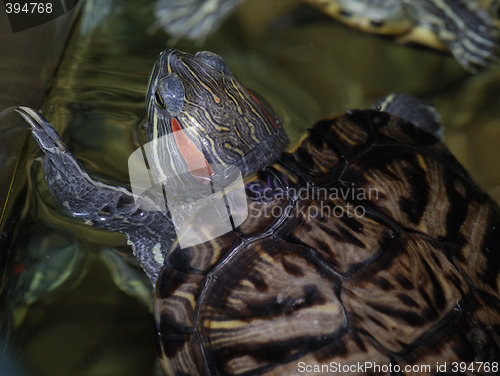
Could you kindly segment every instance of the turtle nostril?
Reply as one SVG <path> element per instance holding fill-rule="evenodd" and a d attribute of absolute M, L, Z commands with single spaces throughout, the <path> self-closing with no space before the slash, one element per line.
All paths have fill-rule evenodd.
<path fill-rule="evenodd" d="M 170 56 L 175 55 L 179 53 L 179 51 L 173 48 L 169 48 L 165 50 L 160 53 L 164 55 L 162 56 L 172 57 Z"/>

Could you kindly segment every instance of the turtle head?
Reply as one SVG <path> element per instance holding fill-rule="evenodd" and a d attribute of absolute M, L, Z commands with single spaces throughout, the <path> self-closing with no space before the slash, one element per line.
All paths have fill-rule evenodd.
<path fill-rule="evenodd" d="M 188 171 L 199 181 L 210 176 L 213 172 L 209 166 L 218 165 L 221 169 L 237 166 L 243 175 L 264 168 L 278 157 L 288 143 L 287 137 L 277 116 L 240 83 L 220 56 L 209 51 L 200 51 L 194 55 L 170 49 L 160 54 L 151 74 L 147 96 L 147 129 L 149 141 L 156 142 L 159 158 L 163 155 L 169 155 L 171 165 L 178 172 Z"/>
<path fill-rule="evenodd" d="M 411 18 L 403 1 L 385 0 L 332 0 L 325 4 L 321 3 L 323 11 L 332 17 L 348 25 L 361 30 L 365 32 L 386 35 L 402 35 L 408 33 L 414 26 Z M 307 0 L 313 4 L 318 3 L 316 0 Z"/>

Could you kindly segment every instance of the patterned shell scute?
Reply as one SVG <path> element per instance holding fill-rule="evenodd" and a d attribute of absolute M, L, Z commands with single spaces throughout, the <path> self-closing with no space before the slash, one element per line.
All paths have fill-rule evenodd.
<path fill-rule="evenodd" d="M 380 111 L 351 111 L 318 122 L 300 142 L 273 165 L 249 179 L 246 186 L 249 216 L 235 231 L 195 247 L 172 250 L 158 281 L 155 311 L 164 368 L 175 374 L 280 375 L 298 373 L 298 364 L 331 364 L 354 365 L 366 362 L 400 366 L 441 362 L 494 362 L 500 358 L 500 209 L 472 180 L 467 173 L 439 140 L 399 118 Z M 465 372 L 465 375 L 492 375 L 496 372 Z M 371 374 L 357 371 L 349 374 Z"/>
<path fill-rule="evenodd" d="M 382 346 L 393 353 L 403 353 L 411 349 L 418 339 L 430 332 L 443 321 L 450 320 L 448 316 L 469 292 L 469 288 L 464 278 L 446 258 L 443 245 L 427 241 L 419 235 L 404 233 L 389 244 L 380 257 L 345 281 L 342 292 L 343 301 L 350 316 L 352 324 L 377 339 Z"/>
<path fill-rule="evenodd" d="M 314 258 L 308 256 L 309 250 L 287 243 L 274 237 L 266 237 L 242 248 L 232 261 L 217 271 L 207 287 L 211 292 L 205 301 L 206 308 L 199 314 L 200 335 L 208 340 L 206 355 L 216 368 L 231 374 L 265 367 L 276 359 L 294 358 L 309 350 L 319 348 L 330 342 L 346 330 L 347 322 L 344 310 L 338 296 L 340 284 L 338 278 L 324 271 L 322 267 L 314 262 Z M 234 266 L 239 264 L 240 268 L 235 270 Z M 306 349 L 304 343 L 308 344 Z"/>

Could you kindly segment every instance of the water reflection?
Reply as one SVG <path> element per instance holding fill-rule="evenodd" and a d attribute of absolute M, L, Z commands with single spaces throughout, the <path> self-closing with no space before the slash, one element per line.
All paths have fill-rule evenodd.
<path fill-rule="evenodd" d="M 244 3 L 217 33 L 200 45 L 181 40 L 174 47 L 190 52 L 202 49 L 211 50 L 221 55 L 241 81 L 264 97 L 283 119 L 292 140 L 322 116 L 352 108 L 366 107 L 389 92 L 408 92 L 431 101 L 442 115 L 447 141 L 457 156 L 496 200 L 500 202 L 500 175 L 495 163 L 500 158 L 500 104 L 497 94 L 500 87 L 500 69 L 492 69 L 471 77 L 450 57 L 425 50 L 394 45 L 383 39 L 358 33 L 312 13 L 309 19 L 297 21 L 292 12 L 298 1 L 249 1 Z M 20 256 L 31 260 L 30 247 L 37 238 L 36 252 L 48 255 L 55 250 L 54 243 L 62 233 L 67 234 L 61 255 L 71 249 L 71 257 L 82 261 L 71 269 L 73 284 L 65 283 L 61 294 L 49 289 L 16 315 L 14 336 L 24 362 L 34 375 L 146 375 L 154 373 L 155 364 L 154 329 L 144 286 L 148 283 L 135 274 L 130 275 L 125 284 L 142 288 L 123 290 L 123 282 L 116 279 L 126 267 L 112 261 L 130 250 L 123 236 L 96 230 L 73 220 L 51 196 L 44 183 L 41 162 L 32 159 L 27 172 L 32 178 L 14 249 Z M 154 22 L 150 4 L 136 0 L 123 1 L 88 37 L 73 36 L 43 107 L 44 113 L 61 133 L 69 148 L 86 167 L 101 179 L 123 183 L 128 182 L 127 157 L 145 141 L 141 125 L 145 114 L 144 101 L 149 72 L 159 52 L 167 47 L 168 36 L 162 32 L 150 33 L 150 25 Z M 37 294 L 30 282 L 22 293 Z M 20 271 L 19 278 L 29 278 Z"/>

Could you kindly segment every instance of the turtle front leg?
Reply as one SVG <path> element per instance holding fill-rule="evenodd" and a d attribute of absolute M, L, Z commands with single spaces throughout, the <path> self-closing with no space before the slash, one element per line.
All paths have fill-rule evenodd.
<path fill-rule="evenodd" d="M 72 211 L 74 216 L 80 218 L 87 224 L 110 231 L 116 231 L 126 234 L 129 242 L 133 247 L 134 254 L 154 285 L 162 265 L 169 246 L 175 238 L 175 228 L 165 212 L 153 211 L 144 211 L 135 202 L 133 194 L 125 187 L 109 185 L 94 179 L 84 170 L 68 150 L 51 124 L 40 114 L 32 109 L 25 107 L 19 107 L 16 111 L 32 126 L 32 134 L 45 154 L 44 167 L 47 184 L 55 198 L 67 208 Z"/>

